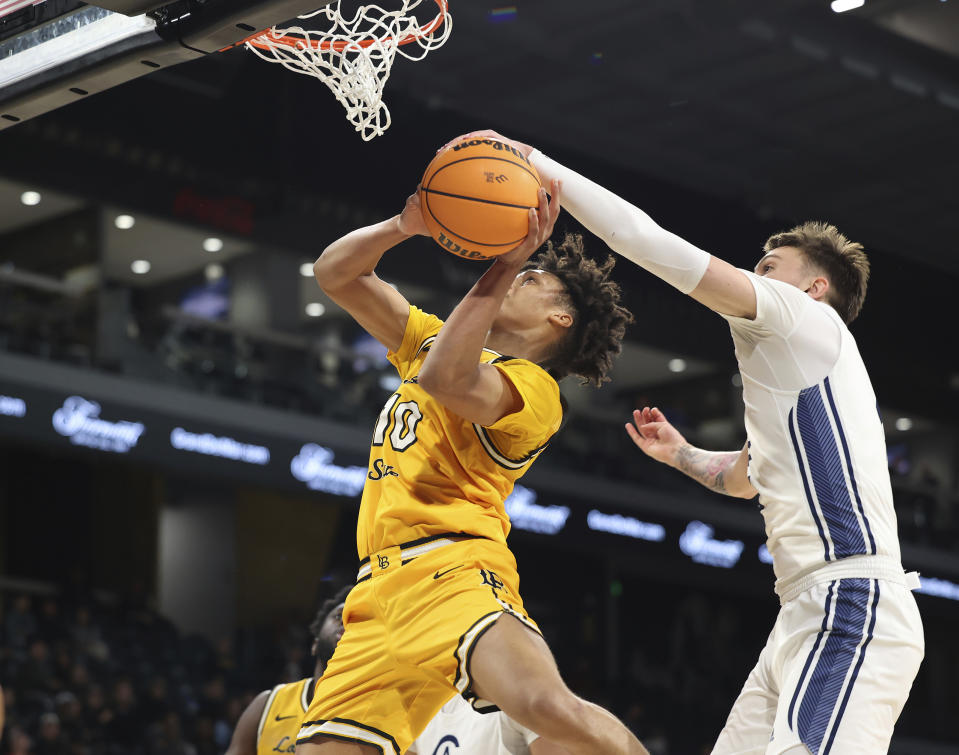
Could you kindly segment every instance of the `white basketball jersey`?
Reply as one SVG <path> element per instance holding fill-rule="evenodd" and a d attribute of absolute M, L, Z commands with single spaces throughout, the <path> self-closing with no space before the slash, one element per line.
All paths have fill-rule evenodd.
<path fill-rule="evenodd" d="M 520 725 L 501 712 L 478 713 L 459 695 L 455 695 L 443 707 L 409 749 L 409 755 L 529 755 L 529 744 L 539 737 L 530 730 Z"/>
<path fill-rule="evenodd" d="M 728 317 L 742 378 L 749 457 L 748 476 L 758 493 L 778 584 L 843 558 L 862 555 L 881 555 L 901 559 L 883 429 L 874 391 L 853 336 L 832 306 L 816 301 L 794 286 L 743 271 L 753 283 L 758 301 L 755 320 Z"/>

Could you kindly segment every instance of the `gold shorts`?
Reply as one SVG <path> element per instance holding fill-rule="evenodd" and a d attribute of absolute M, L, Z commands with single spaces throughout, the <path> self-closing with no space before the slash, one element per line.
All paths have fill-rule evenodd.
<path fill-rule="evenodd" d="M 348 595 L 343 612 L 344 633 L 319 683 L 296 740 L 298 744 L 329 738 L 375 746 L 384 755 L 402 755 L 454 692 L 460 694 L 482 712 L 497 710 L 493 704 L 476 698 L 468 672 L 475 641 L 503 614 L 513 615 L 536 633 L 539 627 L 526 615 L 519 593 L 515 559 L 505 545 L 481 538 L 458 540 L 452 534 L 392 547 L 373 554 L 361 567 L 358 583 Z"/>

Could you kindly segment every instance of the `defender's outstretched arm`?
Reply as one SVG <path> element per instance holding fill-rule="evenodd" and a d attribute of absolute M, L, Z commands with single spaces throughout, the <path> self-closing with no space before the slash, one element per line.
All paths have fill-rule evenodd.
<path fill-rule="evenodd" d="M 493 138 L 508 142 L 526 156 L 538 171 L 545 186 L 557 179 L 563 184 L 564 207 L 590 231 L 605 241 L 610 248 L 720 314 L 754 319 L 756 315 L 756 296 L 752 284 L 744 273 L 728 263 L 711 255 L 658 225 L 644 212 L 615 194 L 551 159 L 529 145 L 509 139 L 491 130 L 470 133 L 468 138 Z"/>

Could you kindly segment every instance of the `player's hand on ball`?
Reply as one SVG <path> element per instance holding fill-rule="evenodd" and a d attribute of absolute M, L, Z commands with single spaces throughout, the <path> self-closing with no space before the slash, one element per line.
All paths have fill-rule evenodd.
<path fill-rule="evenodd" d="M 667 421 L 665 415 L 657 408 L 645 407 L 641 410 L 634 410 L 632 422 L 625 425 L 628 434 L 638 448 L 653 459 L 672 466 L 674 462 L 677 451 L 687 443 L 685 437 Z"/>
<path fill-rule="evenodd" d="M 529 231 L 523 242 L 516 248 L 495 258 L 498 263 L 518 267 L 522 266 L 535 251 L 540 248 L 552 234 L 554 226 L 560 212 L 560 195 L 561 187 L 559 181 L 552 181 L 551 196 L 548 200 L 546 190 L 541 188 L 538 193 L 539 199 L 539 209 L 529 209 Z"/>
<path fill-rule="evenodd" d="M 421 235 L 430 236 L 429 231 L 423 218 L 420 200 L 417 186 L 417 192 L 415 192 L 407 198 L 404 208 L 398 219 L 398 227 L 401 232 L 410 235 Z"/>

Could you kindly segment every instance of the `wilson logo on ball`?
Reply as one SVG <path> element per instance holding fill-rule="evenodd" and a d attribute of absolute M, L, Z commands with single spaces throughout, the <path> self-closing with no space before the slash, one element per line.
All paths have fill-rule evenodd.
<path fill-rule="evenodd" d="M 440 232 L 437 242 L 447 250 L 463 258 L 480 261 L 490 259 L 490 257 L 473 250 L 469 250 L 464 248 Z"/>

